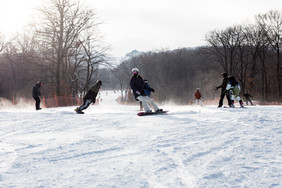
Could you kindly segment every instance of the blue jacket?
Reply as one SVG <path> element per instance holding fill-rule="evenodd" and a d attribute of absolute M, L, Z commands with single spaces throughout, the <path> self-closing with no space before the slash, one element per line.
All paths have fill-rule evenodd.
<path fill-rule="evenodd" d="M 151 86 L 150 88 L 149 84 L 145 83 L 144 86 L 144 91 L 146 95 L 150 97 L 151 93 Z"/>

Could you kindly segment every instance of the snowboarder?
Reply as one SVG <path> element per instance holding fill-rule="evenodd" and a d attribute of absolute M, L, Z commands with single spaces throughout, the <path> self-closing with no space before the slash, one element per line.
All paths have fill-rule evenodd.
<path fill-rule="evenodd" d="M 246 100 L 246 102 L 247 106 L 249 101 L 250 102 L 252 106 L 253 104 L 250 98 L 254 98 L 247 92 L 249 91 L 245 91 L 245 94 L 242 96 L 244 96 Z"/>
<path fill-rule="evenodd" d="M 32 93 L 32 95 L 35 101 L 35 104 L 36 110 L 40 110 L 43 108 L 40 108 L 40 101 L 41 103 L 39 96 L 41 96 L 41 92 L 40 89 L 42 85 L 41 81 L 38 81 L 33 88 Z"/>
<path fill-rule="evenodd" d="M 96 97 L 99 92 L 100 87 L 102 86 L 102 82 L 101 80 L 97 80 L 95 84 L 93 85 L 95 86 L 92 86 L 83 99 L 83 104 L 79 107 L 78 107 L 74 110 L 78 113 L 83 113 L 82 110 L 84 110 L 89 107 L 89 106 L 92 102 L 94 104 L 96 100 Z"/>
<path fill-rule="evenodd" d="M 195 99 L 195 103 L 197 106 L 198 102 L 202 107 L 202 101 L 201 100 L 202 98 L 199 88 L 197 88 L 195 94 L 194 92 Z"/>
<path fill-rule="evenodd" d="M 223 103 L 223 100 L 225 96 L 226 96 L 226 97 L 228 101 L 228 105 L 231 106 L 231 102 L 230 98 L 229 93 L 224 92 L 226 91 L 226 87 L 228 82 L 228 75 L 225 71 L 223 74 L 222 72 L 223 79 L 222 84 L 220 86 L 216 87 L 216 89 L 217 91 L 220 87 L 221 89 L 221 93 L 218 107 L 222 107 Z"/>
<path fill-rule="evenodd" d="M 147 96 L 144 90 L 144 86 L 145 84 L 143 78 L 139 75 L 139 71 L 137 68 L 133 68 L 132 71 L 132 76 L 130 82 L 131 90 L 132 88 L 134 96 L 137 101 L 141 101 L 144 107 L 145 113 L 152 113 L 152 110 L 150 110 L 149 105 L 153 108 L 156 113 L 161 112 L 162 112 L 162 109 L 159 109 L 158 107 L 149 96 Z"/>
<path fill-rule="evenodd" d="M 241 107 L 245 107 L 243 105 L 243 103 L 239 96 L 240 90 L 240 86 L 238 82 L 236 80 L 234 76 L 229 76 L 229 79 L 226 89 L 227 92 L 230 93 L 231 105 L 230 107 L 235 107 L 234 104 L 234 100 L 236 99 L 239 103 Z"/>
<path fill-rule="evenodd" d="M 145 94 L 149 97 L 151 96 L 151 92 L 154 92 L 154 89 L 150 87 L 149 83 L 148 85 L 148 80 L 145 79 L 144 82 L 144 90 Z M 140 103 L 140 110 L 143 110 L 143 106 L 141 100 Z"/>

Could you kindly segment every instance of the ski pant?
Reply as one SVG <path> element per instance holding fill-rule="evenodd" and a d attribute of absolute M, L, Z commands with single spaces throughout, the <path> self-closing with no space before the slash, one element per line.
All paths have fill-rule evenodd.
<path fill-rule="evenodd" d="M 141 102 L 142 102 L 145 112 L 149 111 L 150 109 L 149 105 L 155 110 L 153 111 L 157 111 L 159 108 L 157 106 L 150 97 L 146 96 L 138 96 L 137 99 Z"/>
<path fill-rule="evenodd" d="M 35 104 L 36 110 L 40 109 L 40 98 L 38 97 L 33 97 L 35 101 Z"/>
<path fill-rule="evenodd" d="M 92 102 L 92 100 L 91 99 L 87 99 L 85 100 L 84 101 L 84 102 L 79 108 L 80 111 L 85 109 L 89 107 L 89 106 Z"/>
<path fill-rule="evenodd" d="M 198 102 L 202 107 L 202 103 L 201 99 L 195 99 L 195 103 L 197 106 Z"/>
<path fill-rule="evenodd" d="M 252 101 L 248 98 L 246 98 L 246 102 L 247 106 L 249 101 L 251 104 L 252 105 L 253 105 Z"/>
<path fill-rule="evenodd" d="M 231 101 L 232 105 L 231 103 L 232 106 L 230 107 L 234 107 L 234 102 L 236 98 L 236 101 L 238 101 L 241 107 L 242 105 L 243 107 L 243 102 L 238 95 L 236 95 L 232 94 L 232 92 L 231 90 L 230 97 Z"/>
<path fill-rule="evenodd" d="M 226 97 L 228 101 L 228 104 L 230 107 L 231 103 L 231 102 L 229 94 L 227 94 L 223 92 L 222 91 L 219 102 L 219 106 L 222 106 L 223 104 L 223 100 L 225 96 L 226 96 Z"/>
<path fill-rule="evenodd" d="M 231 101 L 234 101 L 236 98 L 236 101 L 240 101 L 241 100 L 239 96 L 231 95 Z"/>

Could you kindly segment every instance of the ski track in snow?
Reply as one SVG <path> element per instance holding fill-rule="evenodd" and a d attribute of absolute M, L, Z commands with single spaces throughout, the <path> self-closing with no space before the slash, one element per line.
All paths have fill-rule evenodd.
<path fill-rule="evenodd" d="M 111 91 L 105 91 L 101 93 L 103 101 L 100 105 L 91 106 L 86 110 L 84 115 L 74 113 L 74 107 L 65 107 L 45 109 L 36 112 L 32 107 L 24 109 L 0 109 L 0 187 L 135 187 L 257 187 L 282 187 L 282 106 L 249 106 L 245 109 L 236 108 L 232 109 L 213 106 L 200 107 L 194 106 L 159 106 L 170 112 L 166 115 L 161 115 L 141 117 L 137 116 L 139 105 L 132 106 L 120 105 L 114 102 L 118 95 Z"/>

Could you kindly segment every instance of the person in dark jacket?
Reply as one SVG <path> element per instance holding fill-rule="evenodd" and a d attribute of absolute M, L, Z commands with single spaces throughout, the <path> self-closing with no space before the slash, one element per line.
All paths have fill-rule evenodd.
<path fill-rule="evenodd" d="M 99 92 L 99 90 L 102 85 L 102 81 L 100 80 L 99 80 L 93 85 L 95 86 L 92 86 L 83 99 L 83 104 L 79 107 L 78 107 L 74 110 L 78 113 L 83 113 L 82 110 L 84 110 L 89 107 L 89 106 L 92 102 L 94 104 L 96 100 L 96 97 Z"/>
<path fill-rule="evenodd" d="M 250 98 L 254 98 L 247 92 L 249 91 L 245 91 L 245 94 L 242 96 L 244 96 L 246 100 L 246 102 L 247 106 L 249 101 L 250 102 L 252 106 L 253 104 Z"/>
<path fill-rule="evenodd" d="M 40 89 L 42 85 L 41 81 L 38 81 L 33 88 L 32 93 L 32 95 L 35 101 L 35 104 L 36 110 L 41 110 L 40 105 L 40 101 L 41 103 L 39 96 L 41 96 L 41 94 Z"/>
<path fill-rule="evenodd" d="M 225 96 L 226 96 L 226 97 L 228 101 L 228 105 L 231 106 L 231 102 L 229 93 L 227 91 L 226 93 L 226 88 L 228 81 L 228 75 L 225 71 L 223 74 L 222 72 L 223 79 L 222 84 L 220 86 L 216 87 L 216 89 L 217 91 L 220 87 L 221 89 L 221 93 L 218 107 L 222 107 L 223 103 L 223 100 Z"/>
<path fill-rule="evenodd" d="M 145 112 L 147 113 L 151 113 L 153 111 L 149 109 L 151 107 L 153 108 L 156 113 L 157 111 L 157 113 L 162 111 L 163 110 L 158 108 L 158 107 L 149 96 L 147 96 L 144 90 L 144 86 L 145 84 L 143 78 L 139 75 L 139 71 L 137 68 L 133 68 L 132 71 L 132 76 L 130 81 L 130 85 L 133 92 L 134 96 L 136 100 L 141 101 L 144 107 Z M 150 107 L 149 106 L 150 104 Z"/>
<path fill-rule="evenodd" d="M 154 92 L 154 89 L 150 87 L 149 83 L 148 85 L 148 80 L 145 79 L 144 82 L 144 90 L 145 94 L 149 97 L 151 96 L 151 92 Z M 143 110 L 143 106 L 141 100 L 140 103 L 140 110 Z"/>

